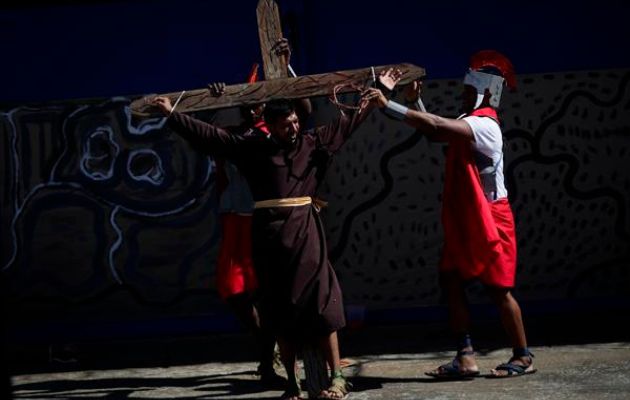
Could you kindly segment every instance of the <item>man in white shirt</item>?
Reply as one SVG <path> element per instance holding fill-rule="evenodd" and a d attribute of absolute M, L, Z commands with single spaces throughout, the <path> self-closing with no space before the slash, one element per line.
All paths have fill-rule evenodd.
<path fill-rule="evenodd" d="M 457 354 L 452 361 L 428 372 L 429 376 L 448 379 L 469 378 L 479 375 L 470 334 L 470 318 L 464 287 L 471 279 L 477 279 L 487 287 L 493 302 L 497 305 L 502 322 L 513 346 L 513 355 L 507 363 L 499 365 L 491 371 L 491 376 L 496 378 L 529 374 L 535 372 L 531 353 L 528 349 L 520 307 L 510 292 L 514 286 L 516 267 L 516 241 L 513 216 L 507 197 L 503 174 L 503 138 L 496 111 L 504 84 L 515 87 L 513 67 L 507 58 L 498 52 L 487 50 L 475 54 L 471 60 L 471 67 L 464 80 L 463 107 L 465 114 L 456 119 L 445 118 L 426 112 L 419 98 L 420 83 L 414 83 L 406 89 L 407 101 L 415 102 L 417 106 L 411 109 L 390 100 L 378 89 L 371 89 L 363 95 L 363 99 L 375 102 L 385 113 L 416 128 L 418 133 L 427 135 L 430 140 L 448 143 L 443 199 L 444 247 L 439 267 L 441 283 L 447 298 L 451 327 L 457 338 Z"/>

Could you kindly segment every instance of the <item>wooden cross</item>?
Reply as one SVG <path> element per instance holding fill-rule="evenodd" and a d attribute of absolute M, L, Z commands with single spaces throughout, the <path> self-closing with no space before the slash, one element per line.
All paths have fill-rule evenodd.
<path fill-rule="evenodd" d="M 425 70 L 412 64 L 397 64 L 303 76 L 288 78 L 286 60 L 273 54 L 273 46 L 282 36 L 278 7 L 275 0 L 259 0 L 257 7 L 257 15 L 260 42 L 265 80 L 249 84 L 245 83 L 226 86 L 224 94 L 218 97 L 212 96 L 208 88 L 179 92 L 161 94 L 170 98 L 173 105 L 179 99 L 177 110 L 181 112 L 191 112 L 232 107 L 260 103 L 283 98 L 293 99 L 331 95 L 335 87 L 339 88 L 338 93 L 352 92 L 376 75 L 389 68 L 398 68 L 402 73 L 400 84 L 408 83 L 425 75 Z M 161 115 L 157 108 L 148 104 L 144 97 L 131 102 L 130 108 L 133 114 L 145 117 Z"/>
<path fill-rule="evenodd" d="M 283 57 L 277 57 L 273 55 L 274 50 L 273 46 L 283 35 L 281 28 L 279 12 L 277 4 L 274 0 L 259 0 L 257 7 L 257 16 L 258 28 L 265 79 L 268 80 L 288 77 L 287 68 L 287 60 Z"/>
<path fill-rule="evenodd" d="M 275 0 L 259 0 L 257 7 L 257 18 L 265 81 L 226 86 L 224 94 L 216 97 L 211 95 L 209 89 L 200 89 L 183 92 L 167 93 L 162 96 L 168 96 L 173 104 L 177 103 L 177 110 L 181 112 L 191 112 L 261 103 L 276 99 L 285 98 L 294 99 L 327 95 L 331 95 L 336 87 L 340 90 L 336 93 L 345 93 L 353 91 L 383 71 L 392 68 L 397 68 L 402 72 L 401 83 L 407 83 L 425 76 L 425 69 L 409 64 L 399 64 L 303 76 L 292 78 L 288 77 L 286 58 L 276 56 L 274 46 L 282 36 L 278 7 Z M 313 398 L 329 386 L 329 376 L 325 358 L 315 343 L 305 343 L 302 350 L 307 390 Z M 140 116 L 160 116 L 159 111 L 141 98 L 131 103 L 131 109 L 134 114 Z"/>

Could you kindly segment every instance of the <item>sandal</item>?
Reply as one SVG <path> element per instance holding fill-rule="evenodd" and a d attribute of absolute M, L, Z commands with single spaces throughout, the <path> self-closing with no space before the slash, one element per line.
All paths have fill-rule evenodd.
<path fill-rule="evenodd" d="M 533 360 L 534 354 L 530 352 L 527 348 L 522 349 L 513 349 L 513 355 L 508 362 L 499 365 L 493 369 L 488 377 L 497 379 L 521 376 L 534 373 L 538 370 L 533 367 Z M 513 363 L 523 357 L 529 357 L 529 364 L 523 365 Z M 497 374 L 496 371 L 505 371 L 505 374 Z"/>
<path fill-rule="evenodd" d="M 450 380 L 471 379 L 480 375 L 480 370 L 463 370 L 459 358 L 462 356 L 471 356 L 475 354 L 473 351 L 458 351 L 456 357 L 451 362 L 442 365 L 432 371 L 425 372 L 425 375 L 430 376 L 437 379 Z"/>
<path fill-rule="evenodd" d="M 319 394 L 317 398 L 319 400 L 346 400 L 349 396 L 349 390 L 352 386 L 351 383 L 346 380 L 341 371 L 338 371 L 333 374 L 330 387 Z"/>

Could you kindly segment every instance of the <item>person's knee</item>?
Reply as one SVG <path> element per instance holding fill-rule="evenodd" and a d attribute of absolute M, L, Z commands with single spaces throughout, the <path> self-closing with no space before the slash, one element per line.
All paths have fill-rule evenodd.
<path fill-rule="evenodd" d="M 510 304 L 512 300 L 511 292 L 508 288 L 494 287 L 488 287 L 487 289 L 490 297 L 492 301 L 496 304 L 500 306 Z"/>

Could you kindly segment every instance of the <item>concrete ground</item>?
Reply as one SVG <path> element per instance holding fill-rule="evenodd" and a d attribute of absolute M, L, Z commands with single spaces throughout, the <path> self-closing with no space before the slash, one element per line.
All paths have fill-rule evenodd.
<path fill-rule="evenodd" d="M 528 322 L 528 330 L 538 372 L 532 375 L 505 379 L 488 379 L 484 376 L 498 364 L 508 360 L 510 353 L 502 332 L 496 323 L 487 323 L 477 329 L 478 363 L 483 376 L 469 381 L 438 381 L 425 376 L 424 372 L 450 360 L 453 355 L 446 329 L 440 324 L 385 326 L 359 329 L 341 334 L 342 355 L 356 363 L 345 370 L 354 386 L 350 399 L 360 400 L 397 399 L 520 399 L 630 399 L 630 330 L 622 325 L 621 315 L 613 315 L 605 318 L 594 316 L 587 318 L 549 318 Z M 23 353 L 22 362 L 15 365 L 12 381 L 15 399 L 276 399 L 282 392 L 265 390 L 260 386 L 254 373 L 256 365 L 250 358 L 253 350 L 250 338 L 243 334 L 184 339 L 179 338 L 147 340 L 132 342 L 78 344 L 77 361 L 66 363 L 45 358 L 43 354 Z"/>
<path fill-rule="evenodd" d="M 630 342 L 532 348 L 538 372 L 528 376 L 500 380 L 481 377 L 468 381 L 454 381 L 438 382 L 422 373 L 450 359 L 451 354 L 447 352 L 429 352 L 425 353 L 364 355 L 352 359 L 358 363 L 346 370 L 354 386 L 350 399 L 376 400 L 385 399 L 562 399 L 630 399 Z M 277 399 L 281 391 L 265 391 L 258 383 L 254 373 L 256 365 L 252 362 L 211 362 L 202 364 L 165 367 L 94 370 L 18 375 L 13 378 L 15 399 L 213 399 Z M 483 372 L 508 359 L 510 354 L 506 348 L 479 355 L 478 363 Z"/>

